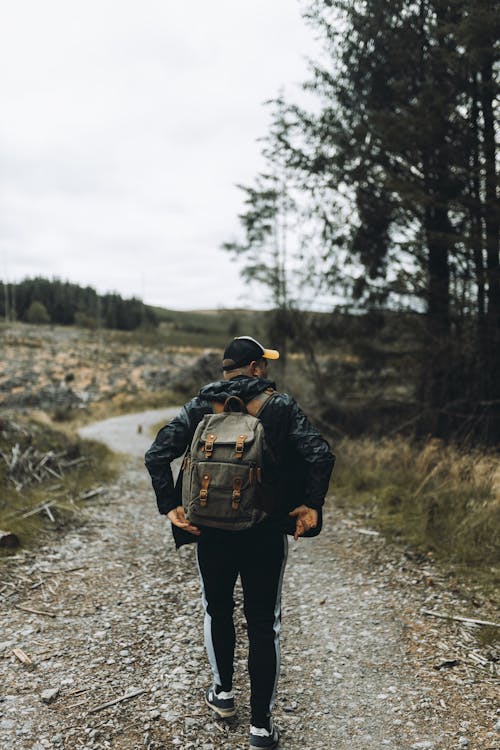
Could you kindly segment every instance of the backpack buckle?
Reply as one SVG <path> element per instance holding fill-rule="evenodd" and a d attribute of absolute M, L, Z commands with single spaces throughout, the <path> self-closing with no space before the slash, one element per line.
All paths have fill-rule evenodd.
<path fill-rule="evenodd" d="M 216 440 L 216 435 L 211 433 L 207 437 L 205 442 L 204 449 L 205 457 L 209 459 L 212 455 L 214 448 L 214 444 Z"/>
<path fill-rule="evenodd" d="M 205 474 L 202 478 L 201 484 L 200 497 L 200 507 L 207 507 L 208 495 L 208 489 L 211 479 L 209 475 Z"/>
<path fill-rule="evenodd" d="M 247 436 L 248 435 L 244 434 L 237 437 L 235 448 L 235 457 L 239 459 L 243 458 L 244 444 L 247 437 Z"/>
<path fill-rule="evenodd" d="M 241 477 L 235 477 L 233 480 L 232 504 L 232 507 L 234 510 L 238 510 L 241 497 L 242 479 Z"/>

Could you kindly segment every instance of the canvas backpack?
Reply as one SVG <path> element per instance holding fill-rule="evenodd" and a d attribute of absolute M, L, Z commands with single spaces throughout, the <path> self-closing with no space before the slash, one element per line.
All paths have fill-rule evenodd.
<path fill-rule="evenodd" d="M 273 459 L 266 444 L 263 426 L 258 417 L 261 411 L 275 392 L 268 389 L 246 404 L 238 396 L 230 396 L 224 403 L 214 402 L 214 413 L 205 415 L 197 427 L 183 465 L 182 500 L 186 516 L 192 524 L 234 531 L 250 528 L 266 517 L 266 497 L 269 493 Z"/>

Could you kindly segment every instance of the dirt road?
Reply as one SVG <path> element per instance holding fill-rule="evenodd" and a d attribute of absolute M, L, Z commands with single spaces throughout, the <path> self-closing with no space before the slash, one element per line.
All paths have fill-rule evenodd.
<path fill-rule="evenodd" d="M 204 705 L 203 690 L 210 681 L 202 641 L 202 615 L 192 547 L 175 552 L 166 520 L 158 515 L 141 456 L 151 439 L 147 427 L 170 415 L 165 410 L 112 419 L 85 428 L 85 433 L 127 454 L 120 479 L 87 508 L 81 527 L 65 533 L 57 545 L 18 555 L 2 568 L 0 626 L 0 749 L 4 750 L 137 750 L 141 749 L 232 750 L 247 747 L 248 703 L 244 622 L 238 609 L 236 683 L 239 713 L 231 722 L 214 721 Z M 335 498 L 330 498 L 324 532 L 315 540 L 291 541 L 283 605 L 283 658 L 276 718 L 283 731 L 282 750 L 449 750 L 460 748 L 492 750 L 499 747 L 499 723 L 494 699 L 496 687 L 488 645 L 480 647 L 476 637 L 480 629 L 427 616 L 423 609 L 463 613 L 467 605 L 428 560 L 413 562 L 362 525 L 368 523 L 335 507 Z"/>
<path fill-rule="evenodd" d="M 124 453 L 142 459 L 146 450 L 152 442 L 151 430 L 153 426 L 164 421 L 165 423 L 177 413 L 178 407 L 164 409 L 144 411 L 139 414 L 130 414 L 112 418 L 85 426 L 79 432 L 82 438 L 102 441 L 112 450 L 119 453 Z"/>

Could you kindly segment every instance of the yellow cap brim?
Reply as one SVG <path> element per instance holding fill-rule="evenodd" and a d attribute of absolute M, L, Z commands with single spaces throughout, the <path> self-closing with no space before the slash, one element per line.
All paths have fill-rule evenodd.
<path fill-rule="evenodd" d="M 262 356 L 267 359 L 273 360 L 277 360 L 280 356 L 278 351 L 277 350 L 269 349 L 264 349 Z"/>

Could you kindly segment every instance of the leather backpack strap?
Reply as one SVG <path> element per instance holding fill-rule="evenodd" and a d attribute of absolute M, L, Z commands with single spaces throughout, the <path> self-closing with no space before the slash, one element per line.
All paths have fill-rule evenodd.
<path fill-rule="evenodd" d="M 237 396 L 233 395 L 228 397 L 224 403 L 223 411 L 226 413 L 234 413 L 234 411 L 241 413 L 246 413 L 247 411 L 246 405 L 242 399 Z M 235 410 L 231 407 L 235 405 L 239 408 Z"/>
<path fill-rule="evenodd" d="M 277 393 L 273 388 L 268 388 L 253 399 L 246 403 L 246 408 L 248 413 L 253 416 L 258 417 L 264 407 L 272 397 Z"/>

